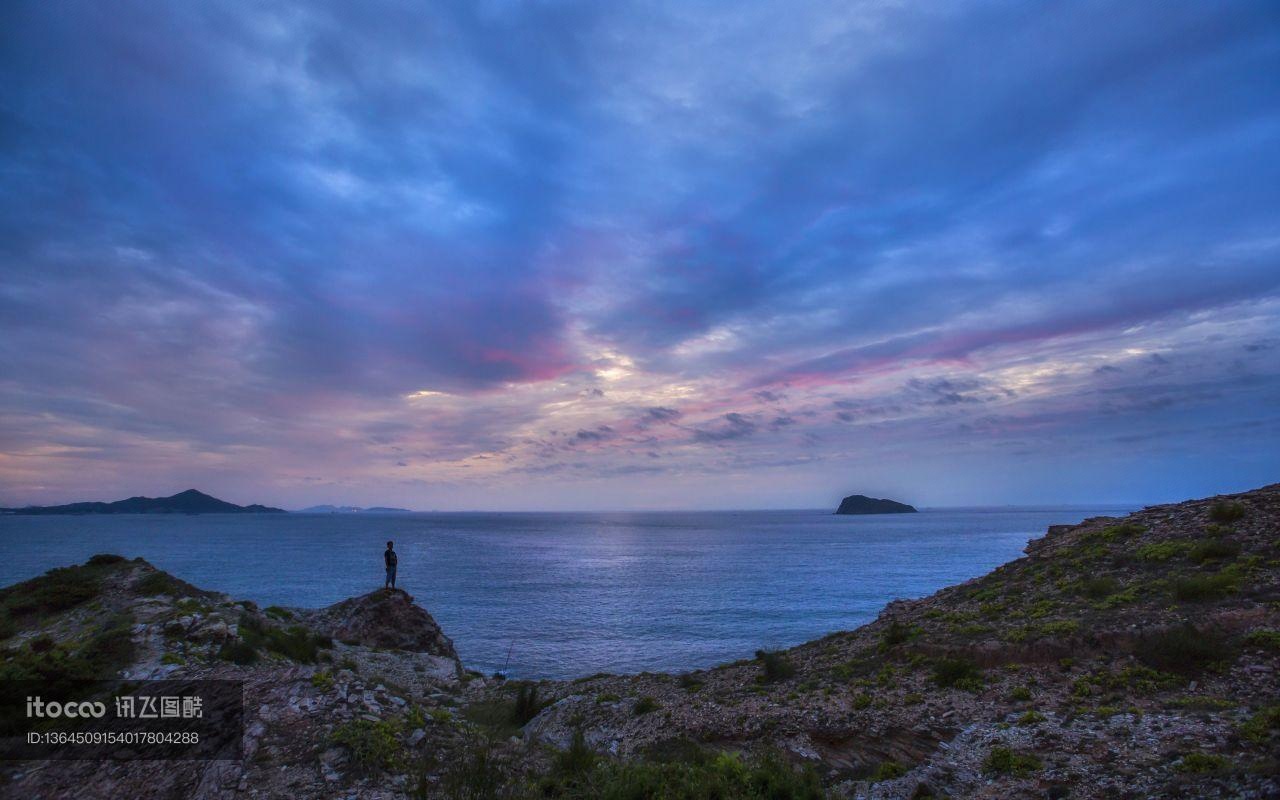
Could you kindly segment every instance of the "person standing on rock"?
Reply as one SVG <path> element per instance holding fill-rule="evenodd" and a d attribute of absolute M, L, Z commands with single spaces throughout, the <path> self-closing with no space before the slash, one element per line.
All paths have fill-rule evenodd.
<path fill-rule="evenodd" d="M 388 541 L 386 550 L 384 553 L 384 560 L 386 568 L 386 579 L 384 584 L 384 588 L 395 589 L 397 565 L 398 561 L 397 555 L 394 551 L 394 541 Z"/>

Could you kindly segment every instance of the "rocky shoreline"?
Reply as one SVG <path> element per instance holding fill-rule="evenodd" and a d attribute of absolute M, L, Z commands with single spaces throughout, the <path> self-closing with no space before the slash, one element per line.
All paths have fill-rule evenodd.
<path fill-rule="evenodd" d="M 686 674 L 597 675 L 570 681 L 514 682 L 466 671 L 445 632 L 405 592 L 381 590 L 322 609 L 266 608 L 195 588 L 140 561 L 105 556 L 0 591 L 0 676 L 12 679 L 65 663 L 129 678 L 231 678 L 245 681 L 246 727 L 238 762 L 9 762 L 0 769 L 0 791 L 14 797 L 238 798 L 243 797 L 446 798 L 655 796 L 680 789 L 686 796 L 916 798 L 1280 797 L 1280 540 L 1280 484 L 1237 495 L 1148 508 L 1122 519 L 1099 518 L 1052 529 L 1027 547 L 1027 556 L 926 598 L 891 602 L 873 624 L 753 659 Z M 621 784 L 665 788 L 618 794 Z"/>

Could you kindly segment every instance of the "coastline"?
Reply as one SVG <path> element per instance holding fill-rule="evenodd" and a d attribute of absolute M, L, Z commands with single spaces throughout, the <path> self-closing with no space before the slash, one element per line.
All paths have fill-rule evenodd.
<path fill-rule="evenodd" d="M 1265 755 L 1280 718 L 1273 705 L 1280 621 L 1280 559 L 1274 535 L 1280 516 L 1280 485 L 1234 496 L 1146 508 L 1123 519 L 1099 518 L 1053 529 L 1027 546 L 1027 556 L 922 599 L 890 603 L 870 624 L 756 658 L 682 674 L 594 675 L 573 680 L 520 682 L 435 667 L 450 662 L 428 613 L 401 596 L 375 592 L 328 609 L 261 609 L 181 583 L 139 561 L 97 565 L 100 595 L 22 625 L 5 643 L 9 661 L 38 635 L 58 634 L 68 647 L 104 614 L 131 613 L 129 678 L 240 676 L 255 710 L 244 740 L 245 756 L 219 785 L 234 797 L 234 786 L 320 797 L 354 790 L 412 797 L 410 757 L 438 764 L 419 777 L 438 787 L 452 780 L 449 766 L 486 753 L 496 778 L 514 787 L 556 778 L 559 754 L 585 747 L 602 760 L 592 770 L 669 769 L 674 746 L 727 751 L 748 760 L 781 757 L 796 776 L 811 775 L 834 797 L 921 797 L 930 793 L 964 797 L 1154 795 L 1225 790 L 1260 798 L 1278 787 Z M 56 771 L 6 767 L 7 778 L 30 797 L 56 797 L 76 780 L 87 786 L 98 768 L 87 762 Z M 387 733 L 398 758 L 370 766 L 337 735 L 348 726 Z M 155 773 L 141 761 L 119 766 L 117 783 L 148 797 Z M 389 602 L 396 611 L 394 628 L 425 631 L 408 645 L 386 641 L 376 606 Z M 297 651 L 271 644 L 293 627 L 318 638 L 314 649 Z M 172 769 L 167 788 L 208 780 L 207 766 Z M 227 647 L 253 648 L 253 662 L 227 660 Z M 345 641 L 337 631 L 357 617 L 364 620 Z"/>

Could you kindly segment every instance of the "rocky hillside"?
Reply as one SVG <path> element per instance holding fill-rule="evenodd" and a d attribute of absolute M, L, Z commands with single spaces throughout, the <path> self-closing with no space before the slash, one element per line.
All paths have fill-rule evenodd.
<path fill-rule="evenodd" d="M 869 626 L 714 669 L 683 674 L 599 675 L 572 681 L 524 683 L 466 673 L 437 624 L 403 592 L 379 591 L 320 610 L 267 608 L 201 591 L 139 562 L 103 557 L 0 591 L 3 678 L 70 670 L 135 677 L 236 677 L 245 680 L 247 723 L 241 762 L 35 762 L 6 765 L 3 788 L 14 797 L 749 797 L 981 798 L 1280 797 L 1280 485 L 1243 494 L 1146 509 L 1123 519 L 1100 518 L 1054 528 L 1027 547 L 1027 557 L 927 598 L 894 602 Z"/>

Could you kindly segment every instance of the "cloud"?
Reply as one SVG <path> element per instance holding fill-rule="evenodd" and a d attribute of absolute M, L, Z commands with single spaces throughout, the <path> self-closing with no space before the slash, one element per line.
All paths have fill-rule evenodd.
<path fill-rule="evenodd" d="M 740 413 L 733 412 L 723 414 L 721 423 L 694 429 L 694 441 L 702 443 L 721 443 L 748 437 L 754 434 L 758 428 L 757 424 Z"/>
<path fill-rule="evenodd" d="M 350 501 L 423 507 L 501 496 L 574 505 L 581 494 L 529 485 L 530 475 L 611 477 L 652 478 L 646 497 L 678 498 L 694 477 L 736 471 L 765 493 L 780 485 L 771 469 L 851 471 L 864 457 L 913 481 L 948 454 L 983 450 L 993 476 L 1014 450 L 1031 459 L 1059 454 L 1067 432 L 1100 445 L 1077 469 L 1106 489 L 1134 479 L 1118 446 L 1164 430 L 1189 482 L 1216 472 L 1187 416 L 1260 426 L 1230 462 L 1256 476 L 1275 469 L 1273 344 L 1280 339 L 1276 58 L 1280 43 L 1269 4 L 1201 5 L 1071 3 L 1029 11 L 969 2 L 924 9 L 874 2 L 746 2 L 728 17 L 680 4 L 231 4 L 163 9 L 128 0 L 116 3 L 27 4 L 6 14 L 0 39 L 0 270 L 0 483 L 16 502 L 79 500 L 87 491 L 137 493 L 172 479 L 279 493 L 278 504 L 322 502 L 338 480 Z M 437 495 L 380 498 L 390 475 L 413 491 Z M 991 447 L 955 433 L 982 430 Z"/>

